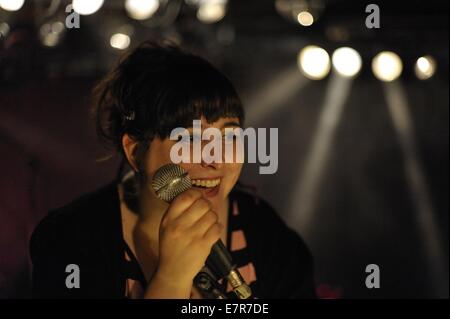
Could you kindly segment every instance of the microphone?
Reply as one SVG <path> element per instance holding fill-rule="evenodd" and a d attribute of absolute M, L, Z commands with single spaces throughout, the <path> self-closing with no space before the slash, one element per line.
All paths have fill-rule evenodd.
<path fill-rule="evenodd" d="M 206 267 L 220 279 L 227 278 L 235 293 L 239 299 L 247 299 L 251 297 L 252 293 L 250 287 L 247 285 L 233 262 L 230 254 L 220 238 L 212 247 L 209 255 L 205 263 Z M 159 198 L 169 203 L 178 195 L 192 187 L 191 179 L 186 171 L 181 166 L 174 164 L 166 164 L 156 171 L 152 181 L 152 187 Z M 219 298 L 224 298 L 222 294 Z"/>

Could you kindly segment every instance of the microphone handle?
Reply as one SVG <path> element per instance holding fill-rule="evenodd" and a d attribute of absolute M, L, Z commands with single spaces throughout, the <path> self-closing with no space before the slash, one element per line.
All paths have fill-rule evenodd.
<path fill-rule="evenodd" d="M 205 263 L 206 267 L 212 272 L 219 278 L 226 278 L 228 282 L 231 286 L 236 296 L 240 299 L 246 299 L 253 298 L 251 289 L 245 282 L 245 281 L 237 269 L 235 264 L 233 264 L 231 256 L 229 252 L 226 248 L 220 238 L 213 246 L 210 254 L 207 259 Z"/>
<path fill-rule="evenodd" d="M 205 263 L 208 268 L 216 274 L 220 278 L 227 278 L 231 271 L 237 267 L 233 263 L 232 258 L 229 252 L 220 238 L 211 248 L 211 252 L 207 259 Z"/>

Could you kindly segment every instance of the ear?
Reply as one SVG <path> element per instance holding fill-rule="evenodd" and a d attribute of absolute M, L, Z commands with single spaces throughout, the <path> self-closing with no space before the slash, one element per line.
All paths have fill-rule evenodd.
<path fill-rule="evenodd" d="M 122 138 L 122 147 L 124 151 L 124 153 L 129 163 L 135 172 L 139 171 L 138 170 L 138 166 L 134 155 L 138 145 L 138 142 L 131 138 L 128 134 L 124 134 Z"/>

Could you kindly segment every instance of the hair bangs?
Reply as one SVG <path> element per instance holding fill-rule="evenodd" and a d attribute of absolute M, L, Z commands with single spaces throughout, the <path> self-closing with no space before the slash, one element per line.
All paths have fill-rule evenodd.
<path fill-rule="evenodd" d="M 179 71 L 176 79 L 167 79 L 172 82 L 163 86 L 167 88 L 157 103 L 157 107 L 154 108 L 158 115 L 159 122 L 156 126 L 156 134 L 161 138 L 165 138 L 169 136 L 171 131 L 177 127 L 192 127 L 193 120 L 200 119 L 203 115 L 208 123 L 212 123 L 224 117 L 238 117 L 240 125 L 244 126 L 244 113 L 241 101 L 236 91 L 230 81 L 213 67 L 209 63 L 205 66 L 200 64 L 207 64 L 200 60 L 195 70 L 195 63 L 187 64 L 191 67 Z"/>

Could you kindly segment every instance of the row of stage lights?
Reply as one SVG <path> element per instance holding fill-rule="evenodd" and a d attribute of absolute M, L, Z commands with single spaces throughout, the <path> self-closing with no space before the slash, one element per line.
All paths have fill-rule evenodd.
<path fill-rule="evenodd" d="M 186 4 L 197 6 L 197 18 L 204 23 L 214 23 L 219 21 L 225 16 L 228 0 L 185 0 Z M 125 0 L 125 9 L 130 17 L 137 20 L 146 20 L 156 13 L 160 6 L 162 1 L 160 0 Z M 300 0 L 298 4 L 297 8 L 292 8 L 291 14 L 295 15 L 295 20 L 301 25 L 307 27 L 312 25 L 315 21 L 314 16 L 309 8 L 310 4 L 305 0 Z M 104 3 L 104 0 L 73 0 L 73 9 L 81 15 L 89 15 L 98 11 Z M 276 0 L 275 5 L 278 11 L 283 14 L 283 9 L 279 6 L 283 6 L 283 0 Z M 23 5 L 24 0 L 0 0 L 0 2 L 9 2 Z"/>
<path fill-rule="evenodd" d="M 326 77 L 332 68 L 342 77 L 353 78 L 361 71 L 362 61 L 360 54 L 354 49 L 347 47 L 339 48 L 333 52 L 331 60 L 327 51 L 320 47 L 311 45 L 301 49 L 297 60 L 300 71 L 308 78 L 314 80 L 320 80 Z M 372 60 L 371 69 L 377 79 L 387 82 L 393 81 L 401 75 L 403 68 L 402 60 L 396 53 L 389 51 L 384 51 L 377 54 Z M 197 6 L 197 18 L 204 23 L 213 23 L 222 19 L 225 15 L 228 0 L 184 0 L 187 4 Z M 163 0 L 125 0 L 124 5 L 127 12 L 130 17 L 137 20 L 146 20 L 155 14 Z M 417 58 L 414 69 L 416 76 L 422 80 L 430 79 L 436 71 L 436 62 L 434 58 L 428 55 Z M 41 28 L 40 33 L 43 44 L 50 47 L 56 45 L 60 34 L 64 29 L 62 22 L 56 22 L 51 25 L 45 23 Z M 73 10 L 82 15 L 90 15 L 96 13 L 102 6 L 105 0 L 72 0 Z M 110 38 L 110 46 L 115 49 L 122 50 L 127 49 L 131 42 L 130 35 L 125 32 L 114 33 Z M 10 11 L 18 11 L 23 5 L 26 0 L 0 0 L 0 8 Z M 314 20 L 303 8 L 296 15 L 300 24 L 307 27 L 312 24 Z M 8 26 L 3 23 L 0 27 L 0 35 L 8 32 Z M 276 0 L 277 8 L 281 13 L 279 6 L 285 0 Z"/>
<path fill-rule="evenodd" d="M 329 55 L 325 49 L 311 45 L 302 49 L 298 55 L 297 63 L 301 72 L 308 78 L 314 80 L 320 80 L 326 77 L 332 68 L 340 75 L 344 77 L 351 78 L 355 77 L 360 72 L 362 65 L 362 60 L 360 54 L 355 50 L 349 47 L 342 47 L 334 51 L 330 59 Z M 390 82 L 395 80 L 401 75 L 403 68 L 403 64 L 401 59 L 396 53 L 389 51 L 382 51 L 375 56 L 372 60 L 371 66 L 374 76 L 378 79 L 384 82 Z M 436 61 L 432 56 L 428 55 L 417 58 L 414 69 L 416 76 L 421 80 L 426 80 L 432 77 L 436 70 Z"/>
<path fill-rule="evenodd" d="M 185 0 L 186 4 L 193 6 L 197 9 L 197 18 L 202 22 L 207 24 L 219 22 L 225 16 L 228 0 Z M 160 9 L 161 5 L 166 4 L 168 0 L 124 0 L 124 7 L 129 17 L 139 21 L 150 19 Z M 64 29 L 64 24 L 59 21 L 51 23 L 46 23 L 41 26 L 39 34 L 42 44 L 48 47 L 53 47 L 58 44 Z M 104 0 L 72 0 L 72 9 L 80 15 L 91 15 L 97 12 L 104 5 Z M 129 26 L 125 25 L 122 29 L 125 31 L 115 33 L 111 36 L 109 41 L 112 48 L 120 50 L 127 49 L 131 42 L 131 31 Z M 26 0 L 0 0 L 0 9 L 8 11 L 19 11 L 23 6 Z M 9 25 L 4 22 L 0 24 L 0 37 L 6 37 L 10 29 Z"/>
<path fill-rule="evenodd" d="M 226 13 L 226 8 L 228 0 L 185 0 L 186 4 L 197 6 L 197 18 L 204 23 L 214 23 L 222 19 Z M 124 6 L 128 15 L 135 20 L 145 20 L 150 18 L 157 12 L 163 1 L 161 0 L 124 0 Z M 81 15 L 91 15 L 98 11 L 104 4 L 104 0 L 72 0 L 72 7 L 74 11 Z M 1 8 L 7 11 L 16 11 L 21 9 L 25 2 L 25 0 L 0 0 L 0 8 Z"/>
<path fill-rule="evenodd" d="M 313 14 L 314 4 L 321 2 L 319 1 L 309 3 L 307 0 L 299 0 L 290 4 L 288 0 L 275 0 L 275 6 L 282 16 L 286 14 L 286 6 L 294 6 L 287 10 L 292 17 L 301 25 L 305 27 L 311 26 L 316 21 Z M 186 4 L 197 6 L 197 16 L 199 20 L 205 23 L 214 23 L 219 21 L 225 16 L 228 0 L 185 0 Z M 125 0 L 124 5 L 127 12 L 130 17 L 137 20 L 145 20 L 151 18 L 158 10 L 162 3 L 169 0 Z M 104 0 L 72 0 L 73 10 L 82 15 L 91 15 L 98 11 L 104 3 Z M 26 0 L 0 0 L 0 8 L 9 11 L 16 11 L 21 9 Z"/>
<path fill-rule="evenodd" d="M 332 68 L 340 75 L 347 78 L 353 78 L 357 76 L 362 67 L 362 59 L 359 53 L 351 47 L 342 47 L 335 50 L 330 58 L 326 50 L 317 46 L 311 45 L 302 49 L 298 55 L 297 62 L 300 71 L 308 78 L 312 80 L 321 80 L 327 76 Z M 396 80 L 401 74 L 403 70 L 403 64 L 401 59 L 396 53 L 389 51 L 382 51 L 375 56 L 372 61 L 372 71 L 376 78 L 385 82 L 390 82 Z M 414 69 L 417 79 L 424 80 L 430 79 L 435 73 L 436 69 L 436 61 L 431 55 L 420 56 L 416 61 Z M 131 40 L 128 35 L 121 33 L 117 33 L 111 36 L 110 41 L 111 47 L 121 50 L 126 49 L 130 44 Z"/>

